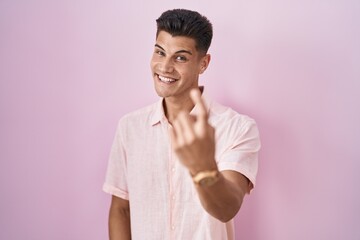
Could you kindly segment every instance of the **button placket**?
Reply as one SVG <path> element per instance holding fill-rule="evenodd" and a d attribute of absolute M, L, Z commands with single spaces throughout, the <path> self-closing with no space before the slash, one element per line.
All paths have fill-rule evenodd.
<path fill-rule="evenodd" d="M 176 198 L 175 194 L 176 188 L 175 184 L 176 178 L 176 173 L 175 162 L 176 160 L 172 148 L 170 136 L 168 134 L 170 144 L 169 155 L 169 184 L 170 190 L 169 188 L 170 214 L 170 231 L 171 239 L 175 239 L 175 231 L 174 233 L 176 226 L 176 217 L 175 202 Z M 171 124 L 167 123 L 167 129 L 168 131 L 170 127 L 171 129 Z"/>

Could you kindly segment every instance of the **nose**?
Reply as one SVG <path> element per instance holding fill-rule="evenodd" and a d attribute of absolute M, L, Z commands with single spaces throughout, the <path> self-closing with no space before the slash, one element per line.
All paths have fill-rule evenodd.
<path fill-rule="evenodd" d="M 164 60 L 159 63 L 159 67 L 158 69 L 163 73 L 170 73 L 174 71 L 174 67 L 172 62 L 171 59 L 167 58 L 168 59 L 162 59 Z"/>

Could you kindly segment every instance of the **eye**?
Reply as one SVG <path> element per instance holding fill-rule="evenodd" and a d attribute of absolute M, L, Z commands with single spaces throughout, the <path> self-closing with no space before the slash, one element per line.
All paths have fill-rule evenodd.
<path fill-rule="evenodd" d="M 184 56 L 180 56 L 182 55 L 176 57 L 176 59 L 177 61 L 182 62 L 186 62 L 188 59 Z"/>
<path fill-rule="evenodd" d="M 163 51 L 159 50 L 155 50 L 155 52 L 154 53 L 160 56 L 165 56 L 165 53 Z"/>

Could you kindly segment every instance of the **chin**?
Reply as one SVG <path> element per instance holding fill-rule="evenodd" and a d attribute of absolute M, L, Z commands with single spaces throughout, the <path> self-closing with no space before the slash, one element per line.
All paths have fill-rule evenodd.
<path fill-rule="evenodd" d="M 166 91 L 163 91 L 159 89 L 157 89 L 159 88 L 155 86 L 155 91 L 159 97 L 160 97 L 164 98 L 169 96 L 171 94 L 164 92 Z"/>

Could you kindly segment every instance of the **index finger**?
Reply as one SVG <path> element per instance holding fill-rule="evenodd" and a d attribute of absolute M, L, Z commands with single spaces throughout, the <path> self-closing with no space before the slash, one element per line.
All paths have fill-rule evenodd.
<path fill-rule="evenodd" d="M 190 92 L 190 96 L 195 105 L 198 106 L 198 112 L 197 114 L 199 119 L 203 121 L 207 121 L 208 116 L 207 115 L 207 111 L 204 100 L 202 99 L 201 94 L 199 89 L 192 89 Z"/>

